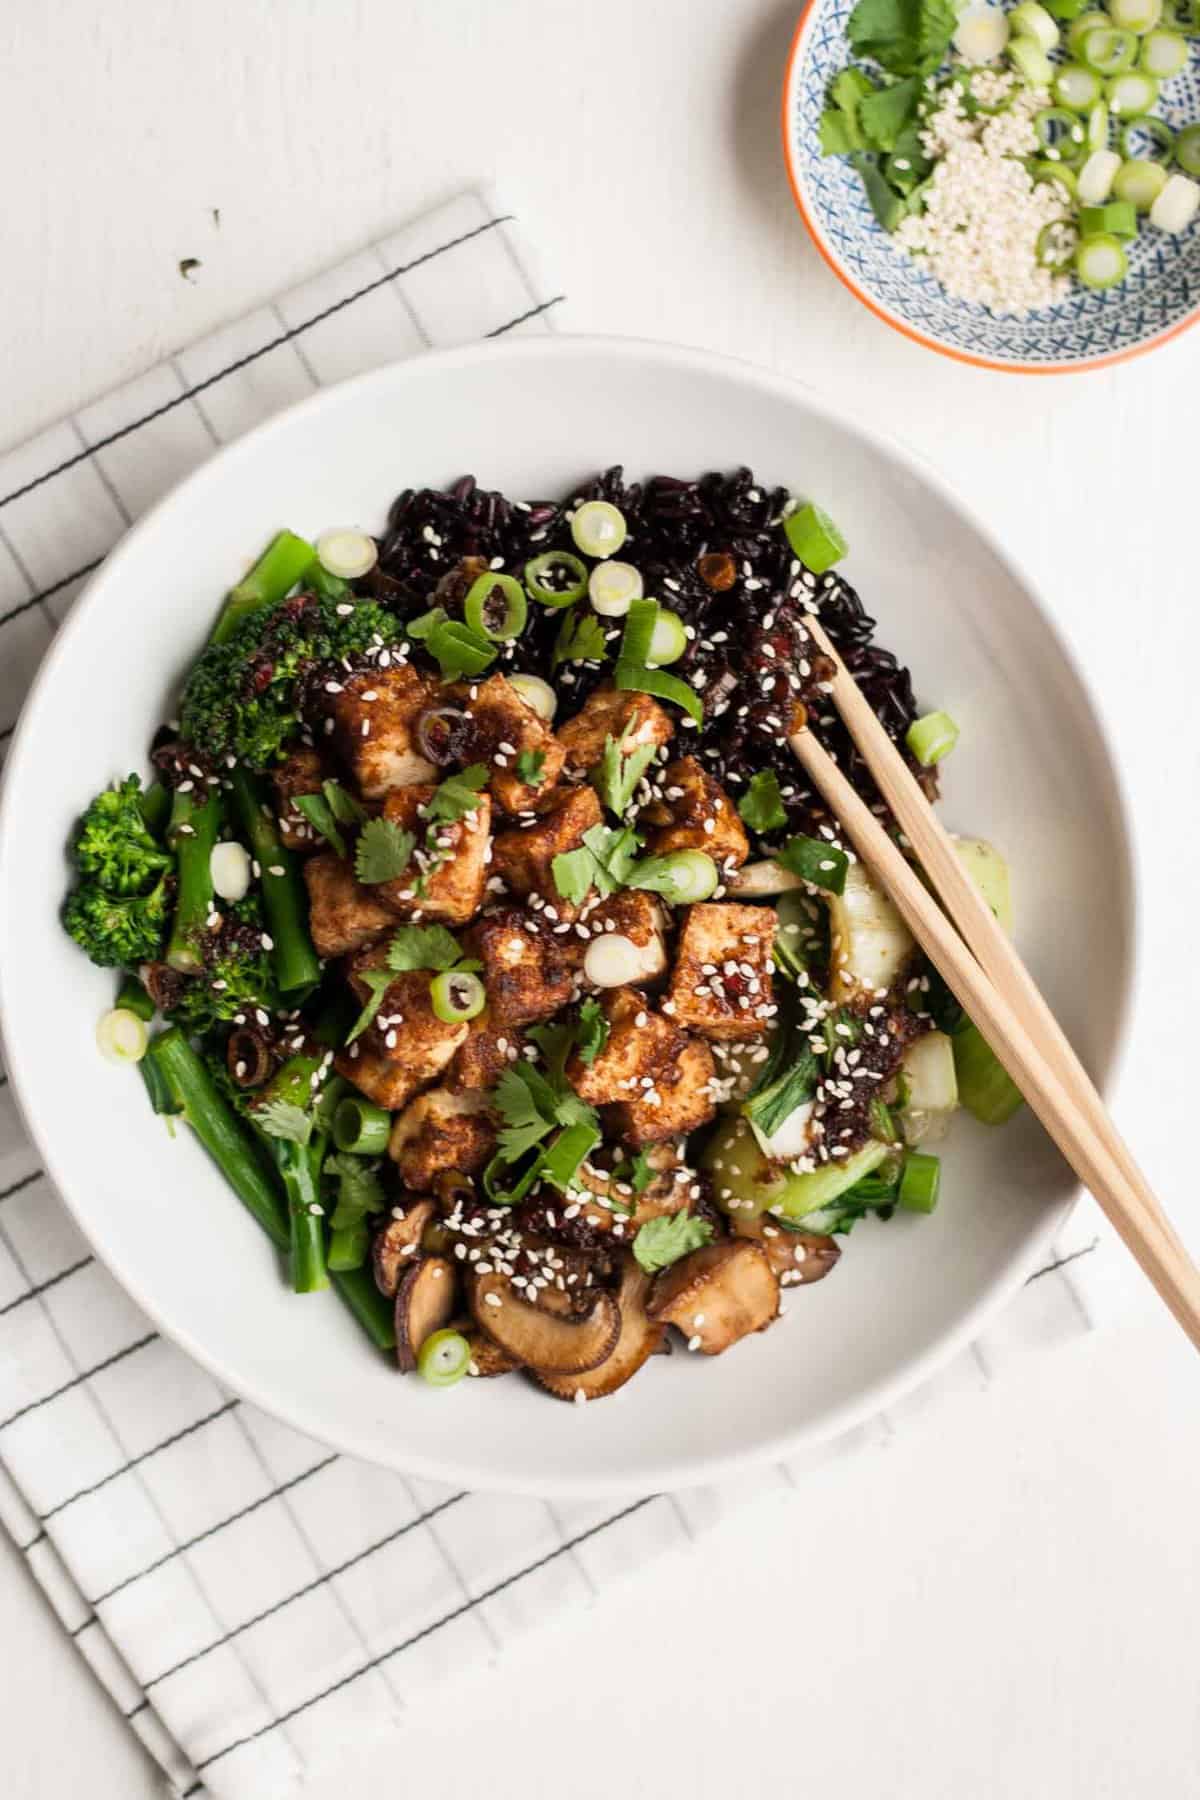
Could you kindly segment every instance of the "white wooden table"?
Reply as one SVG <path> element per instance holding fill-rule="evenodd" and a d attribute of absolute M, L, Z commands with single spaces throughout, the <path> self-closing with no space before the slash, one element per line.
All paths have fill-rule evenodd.
<path fill-rule="evenodd" d="M 10 0 L 0 13 L 0 142 L 4 170 L 4 439 L 15 439 L 480 175 L 492 174 L 570 291 L 574 327 L 680 339 L 757 359 L 807 379 L 923 449 L 995 523 L 1050 597 L 1104 703 L 1125 721 L 1126 765 L 1143 831 L 1147 951 L 1120 1116 L 1195 1247 L 1200 1248 L 1194 1080 L 1183 1023 L 1195 1011 L 1198 850 L 1194 519 L 1200 332 L 1111 373 L 1037 382 L 968 371 L 905 342 L 854 305 L 809 249 L 787 193 L 777 148 L 776 101 L 796 0 L 203 0 L 86 7 L 70 0 Z M 513 1663 L 433 1702 L 395 1773 L 433 1799 L 552 1792 L 590 1800 L 636 1785 L 706 1799 L 782 1789 L 840 1800 L 1191 1800 L 1200 1761 L 1198 1365 L 1181 1337 L 1140 1293 L 1122 1322 L 882 1452 L 822 1469 L 799 1496 L 749 1515 L 694 1562 L 655 1570 L 590 1617 L 529 1643 Z M 0 1553 L 0 1690 L 5 1800 L 134 1800 L 157 1791 L 152 1773 L 7 1550 Z"/>

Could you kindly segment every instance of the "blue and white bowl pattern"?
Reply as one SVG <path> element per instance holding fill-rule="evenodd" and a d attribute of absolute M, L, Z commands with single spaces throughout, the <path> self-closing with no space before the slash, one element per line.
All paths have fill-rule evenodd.
<path fill-rule="evenodd" d="M 1176 237 L 1143 225 L 1129 250 L 1129 275 L 1118 288 L 1097 292 L 1073 283 L 1069 295 L 1053 306 L 1021 318 L 998 316 L 981 304 L 954 297 L 892 242 L 875 220 L 858 177 L 846 158 L 820 156 L 819 125 L 830 81 L 848 61 L 845 27 L 855 0 L 813 0 L 797 34 L 784 102 L 785 144 L 796 193 L 814 236 L 842 277 L 899 328 L 959 357 L 1021 370 L 1084 367 L 1130 355 L 1179 330 L 1200 312 L 1200 220 Z M 1173 129 L 1200 120 L 1200 41 L 1193 41 L 1190 60 L 1185 70 L 1165 83 L 1157 110 Z"/>

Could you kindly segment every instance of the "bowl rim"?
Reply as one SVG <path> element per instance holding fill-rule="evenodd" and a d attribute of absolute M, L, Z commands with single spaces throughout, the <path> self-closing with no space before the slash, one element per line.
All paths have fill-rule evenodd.
<path fill-rule="evenodd" d="M 606 334 L 559 334 L 473 343 L 394 360 L 303 397 L 220 449 L 167 491 L 126 533 L 87 582 L 47 650 L 22 706 L 0 781 L 0 872 L 16 867 L 7 842 L 15 829 L 12 778 L 35 748 L 32 728 L 85 612 L 103 605 L 109 584 L 118 583 L 140 540 L 185 493 L 213 478 L 216 468 L 256 455 L 271 436 L 290 428 L 294 417 L 339 404 L 348 391 L 385 383 L 403 369 L 423 372 L 502 358 L 516 362 L 577 353 L 658 360 L 704 375 L 722 375 L 802 406 L 812 416 L 851 431 L 927 486 L 943 504 L 960 516 L 1025 595 L 1076 684 L 1079 700 L 1103 749 L 1115 832 L 1121 844 L 1126 973 L 1114 1015 L 1111 1047 L 1095 1078 L 1102 1095 L 1117 1084 L 1125 1063 L 1142 954 L 1143 910 L 1140 897 L 1137 823 L 1123 771 L 1111 747 L 1119 741 L 1078 657 L 1039 591 L 978 512 L 922 454 L 878 427 L 853 406 L 827 400 L 807 383 L 739 357 L 666 342 Z M 890 1376 L 874 1381 L 814 1424 L 779 1431 L 752 1449 L 717 1453 L 662 1467 L 654 1480 L 625 1474 L 558 1475 L 529 1482 L 472 1463 L 469 1452 L 446 1460 L 420 1453 L 385 1454 L 369 1434 L 352 1429 L 333 1440 L 305 1414 L 302 1393 L 286 1404 L 221 1361 L 218 1353 L 172 1325 L 158 1292 L 148 1293 L 115 1264 L 80 1212 L 60 1171 L 55 1141 L 45 1142 L 33 1122 L 36 1113 L 19 1056 L 10 1055 L 6 1044 L 5 1061 L 19 1116 L 60 1198 L 102 1264 L 167 1341 L 178 1346 L 224 1387 L 290 1427 L 340 1452 L 420 1478 L 456 1482 L 470 1490 L 558 1498 L 599 1498 L 673 1490 L 720 1481 L 782 1460 L 851 1431 L 920 1386 L 980 1334 L 1049 1251 L 1081 1196 L 1077 1185 L 1002 1263 L 960 1320 Z M 9 932 L 10 895 L 15 877 L 0 875 L 0 946 Z M 6 1040 L 5 958 L 0 954 L 0 1043 Z"/>
<path fill-rule="evenodd" d="M 787 55 L 781 93 L 780 122 L 783 156 L 792 197 L 810 238 L 824 262 L 843 285 L 880 320 L 901 335 L 952 360 L 978 368 L 1010 374 L 1048 376 L 1087 372 L 1113 366 L 1140 356 L 1179 336 L 1200 320 L 1200 299 L 1184 318 L 1125 349 L 1051 363 L 994 359 L 951 346 L 907 323 L 859 285 L 828 242 L 806 200 L 803 180 L 798 167 L 792 127 L 792 103 L 802 59 L 823 0 L 803 0 Z"/>

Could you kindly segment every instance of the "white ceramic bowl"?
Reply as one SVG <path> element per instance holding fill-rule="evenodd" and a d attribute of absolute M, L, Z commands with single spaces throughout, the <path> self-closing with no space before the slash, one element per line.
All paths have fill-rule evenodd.
<path fill-rule="evenodd" d="M 917 1382 L 979 1328 L 1044 1254 L 1072 1199 L 1071 1178 L 1028 1116 L 995 1133 L 961 1120 L 947 1149 L 938 1213 L 857 1228 L 832 1279 L 789 1296 L 787 1320 L 717 1361 L 680 1354 L 656 1360 L 620 1395 L 582 1409 L 557 1403 L 521 1379 L 464 1383 L 447 1393 L 395 1376 L 332 1296 L 292 1297 L 268 1245 L 184 1130 L 172 1143 L 134 1076 L 99 1060 L 92 1031 L 113 987 L 62 935 L 57 915 L 67 873 L 63 848 L 76 815 L 99 784 L 143 765 L 148 737 L 203 638 L 221 595 L 273 530 L 286 523 L 310 535 L 333 523 L 380 527 L 393 494 L 406 485 L 442 484 L 467 471 L 515 496 L 563 495 L 581 475 L 618 460 L 638 475 L 750 463 L 761 478 L 812 493 L 838 518 L 853 546 L 844 570 L 881 621 L 881 639 L 912 662 L 921 700 L 949 709 L 963 729 L 945 781 L 947 822 L 994 839 L 1013 861 L 1021 945 L 1070 1034 L 1101 1077 L 1111 1070 L 1132 977 L 1133 883 L 1121 799 L 1104 738 L 1077 671 L 1029 586 L 989 534 L 924 466 L 783 379 L 707 355 L 633 342 L 566 338 L 462 349 L 383 369 L 311 398 L 213 458 L 135 528 L 96 575 L 57 639 L 27 705 L 10 754 L 0 829 L 0 983 L 8 1064 L 19 1101 L 56 1184 L 98 1253 L 153 1320 L 227 1386 L 311 1435 L 364 1458 L 465 1486 L 577 1495 L 658 1490 L 701 1483 L 847 1428 Z"/>

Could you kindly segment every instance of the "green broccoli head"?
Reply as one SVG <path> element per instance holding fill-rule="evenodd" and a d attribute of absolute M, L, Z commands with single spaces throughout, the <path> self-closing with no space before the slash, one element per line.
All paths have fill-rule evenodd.
<path fill-rule="evenodd" d="M 240 1014 L 253 1021 L 256 1010 L 277 1011 L 280 1001 L 269 954 L 263 946 L 264 923 L 258 895 L 250 895 L 228 909 L 219 928 L 203 932 L 196 943 L 204 964 L 203 973 L 187 980 L 178 999 L 169 1009 L 171 1017 L 188 1031 L 202 1036 L 220 1024 L 232 1023 Z"/>
<path fill-rule="evenodd" d="M 338 609 L 348 602 L 302 594 L 248 618 L 227 641 L 209 646 L 194 666 L 185 691 L 182 710 L 182 734 L 216 762 L 232 755 L 251 769 L 265 770 L 278 761 L 300 729 L 303 680 L 308 671 L 321 665 L 362 657 L 366 652 L 397 641 L 404 635 L 397 618 L 374 602 L 360 602 L 344 613 Z"/>
<path fill-rule="evenodd" d="M 68 897 L 62 914 L 65 930 L 94 963 L 102 967 L 135 969 L 142 963 L 157 960 L 163 952 L 171 916 L 170 882 L 164 873 L 148 895 L 120 896 L 107 894 L 97 881 L 85 878 Z"/>
<path fill-rule="evenodd" d="M 141 784 L 137 775 L 130 775 L 125 781 L 96 795 L 78 825 L 73 847 L 76 864 L 85 875 L 91 876 L 105 893 L 116 896 L 142 895 L 157 883 L 171 861 L 148 830 L 141 809 Z"/>

